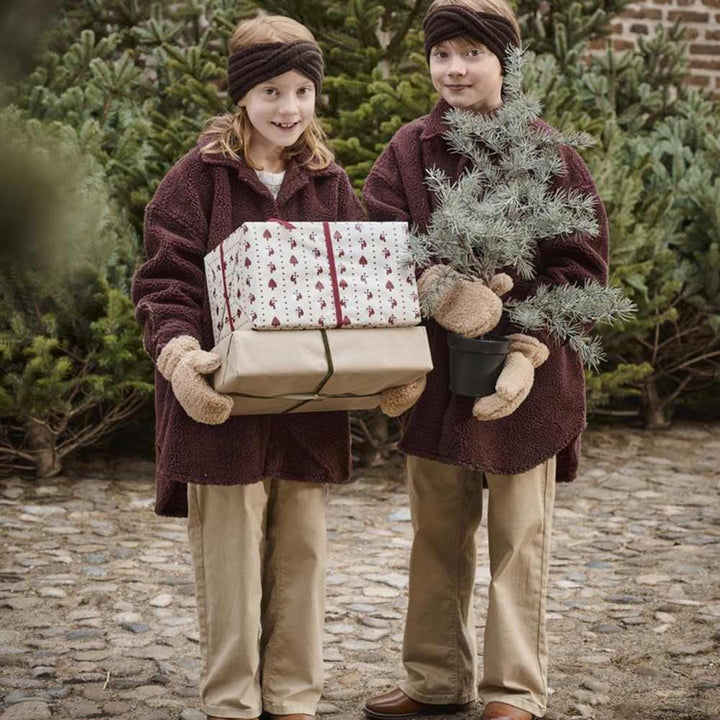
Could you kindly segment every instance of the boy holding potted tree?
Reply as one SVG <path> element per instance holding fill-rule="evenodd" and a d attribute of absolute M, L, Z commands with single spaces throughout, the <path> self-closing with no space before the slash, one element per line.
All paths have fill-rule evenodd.
<path fill-rule="evenodd" d="M 425 259 L 435 262 L 418 281 L 434 363 L 423 392 L 422 382 L 405 389 L 396 406 L 386 401 L 385 411 L 401 411 L 408 394 L 423 394 L 406 416 L 401 447 L 407 455 L 407 476 L 414 531 L 403 655 L 407 678 L 397 689 L 366 701 L 365 714 L 382 720 L 456 711 L 480 696 L 484 703 L 483 720 L 527 720 L 545 715 L 547 704 L 547 650 L 545 612 L 555 481 L 572 481 L 576 476 L 581 434 L 586 424 L 582 344 L 574 333 L 583 323 L 565 306 L 572 331 L 554 338 L 537 320 L 541 310 L 534 306 L 518 314 L 517 304 L 555 287 L 600 293 L 608 274 L 607 217 L 585 164 L 569 144 L 557 144 L 555 170 L 544 176 L 551 193 L 566 193 L 558 204 L 583 206 L 575 224 L 537 233 L 543 240 L 519 248 L 520 261 L 474 274 L 442 252 L 442 243 L 453 244 L 472 266 L 473 251 L 487 249 L 462 222 L 472 194 L 461 183 L 474 183 L 475 196 L 498 185 L 497 167 L 504 165 L 493 142 L 504 135 L 489 133 L 490 143 L 466 153 L 448 141 L 448 111 L 458 110 L 480 122 L 492 122 L 502 114 L 507 88 L 503 87 L 513 51 L 520 46 L 520 30 L 513 12 L 505 0 L 434 0 L 425 21 L 425 44 L 433 85 L 442 97 L 431 112 L 398 130 L 368 176 L 364 192 L 371 220 L 407 220 L 435 241 Z M 450 391 L 448 334 L 472 339 L 491 331 L 500 336 L 505 349 L 491 395 L 477 399 Z M 474 535 L 481 520 L 483 481 L 489 486 L 488 524 L 491 580 L 483 649 L 485 674 L 477 686 L 473 594 L 476 554 Z M 522 222 L 496 226 L 498 236 L 515 233 L 520 243 Z M 527 126 L 558 139 L 553 129 L 536 120 Z M 506 216 L 512 218 L 514 197 L 505 197 Z M 628 306 L 605 313 L 620 318 Z M 519 332 L 533 327 L 533 335 Z"/>

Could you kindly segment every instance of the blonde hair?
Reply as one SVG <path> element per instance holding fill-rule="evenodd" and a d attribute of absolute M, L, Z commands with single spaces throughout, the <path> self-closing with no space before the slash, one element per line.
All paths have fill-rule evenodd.
<path fill-rule="evenodd" d="M 521 40 L 521 36 L 520 27 L 514 11 L 510 4 L 505 0 L 433 0 L 428 9 L 427 13 L 428 15 L 441 8 L 451 6 L 455 6 L 478 12 L 484 12 L 491 13 L 502 16 L 511 22 L 519 40 Z"/>
<path fill-rule="evenodd" d="M 209 154 L 222 154 L 235 160 L 243 159 L 250 168 L 260 169 L 253 164 L 249 156 L 249 147 L 253 126 L 244 107 L 238 107 L 234 112 L 214 117 L 209 120 L 206 128 L 201 135 L 201 139 L 210 139 L 201 152 Z M 234 30 L 228 42 L 228 50 L 230 54 L 259 43 L 279 42 L 308 41 L 317 44 L 313 35 L 305 26 L 290 18 L 276 15 L 269 15 L 241 21 Z M 327 137 L 315 116 L 296 142 L 290 147 L 283 149 L 281 157 L 286 160 L 308 150 L 309 156 L 305 163 L 308 168 L 314 170 L 326 168 L 334 159 L 333 153 L 327 146 Z"/>

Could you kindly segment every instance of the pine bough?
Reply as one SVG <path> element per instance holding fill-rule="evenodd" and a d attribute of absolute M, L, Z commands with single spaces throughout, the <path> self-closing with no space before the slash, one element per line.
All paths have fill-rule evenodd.
<path fill-rule="evenodd" d="M 445 135 L 453 152 L 470 158 L 472 167 L 453 184 L 441 170 L 429 169 L 426 182 L 437 198 L 437 209 L 433 212 L 426 233 L 411 232 L 410 243 L 414 260 L 421 268 L 441 262 L 447 270 L 423 302 L 423 313 L 428 314 L 439 294 L 454 273 L 487 283 L 502 268 L 514 268 L 522 280 L 534 280 L 536 272 L 533 263 L 539 243 L 558 236 L 576 233 L 596 238 L 599 230 L 592 197 L 578 192 L 553 189 L 553 179 L 567 172 L 559 152 L 559 146 L 588 147 L 595 141 L 585 133 L 562 133 L 533 125 L 542 110 L 539 101 L 522 90 L 523 51 L 514 49 L 510 52 L 503 105 L 495 112 L 484 115 L 451 109 L 444 118 L 451 129 Z M 588 329 L 595 324 L 629 320 L 636 307 L 615 288 L 606 287 L 593 280 L 582 285 L 540 285 L 534 295 L 520 301 L 506 301 L 505 305 L 511 320 L 525 331 L 545 330 L 578 352 L 587 366 L 595 370 L 604 358 L 599 338 L 588 338 Z"/>

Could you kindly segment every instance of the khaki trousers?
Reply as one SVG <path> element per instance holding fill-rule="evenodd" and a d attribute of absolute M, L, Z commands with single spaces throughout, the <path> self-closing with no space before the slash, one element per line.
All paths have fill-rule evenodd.
<path fill-rule="evenodd" d="M 199 688 L 204 713 L 223 718 L 257 718 L 263 710 L 275 714 L 313 714 L 321 694 L 323 674 L 322 647 L 325 586 L 325 533 L 323 485 L 315 483 L 267 479 L 253 484 L 229 486 L 188 484 L 188 534 L 195 572 L 202 668 Z"/>
<path fill-rule="evenodd" d="M 550 539 L 555 490 L 555 457 L 528 472 L 512 476 L 486 475 L 489 487 L 488 532 L 491 579 L 483 648 L 484 676 L 476 691 L 476 646 L 473 610 L 473 592 L 476 563 L 475 533 L 481 521 L 483 473 L 409 455 L 407 462 L 409 493 L 414 535 L 410 562 L 409 599 L 402 655 L 408 679 L 400 688 L 413 699 L 431 704 L 464 703 L 476 699 L 478 692 L 483 702 L 501 701 L 542 717 L 547 707 L 547 653 L 545 618 Z"/>

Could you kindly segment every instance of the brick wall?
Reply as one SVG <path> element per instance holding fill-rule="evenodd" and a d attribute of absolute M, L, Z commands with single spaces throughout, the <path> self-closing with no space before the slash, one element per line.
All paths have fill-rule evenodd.
<path fill-rule="evenodd" d="M 688 83 L 705 88 L 720 99 L 720 0 L 645 0 L 631 4 L 626 10 L 622 17 L 613 23 L 613 45 L 616 50 L 631 49 L 634 45 L 636 35 L 653 35 L 659 23 L 670 27 L 679 17 L 685 29 L 688 46 L 689 70 Z"/>

